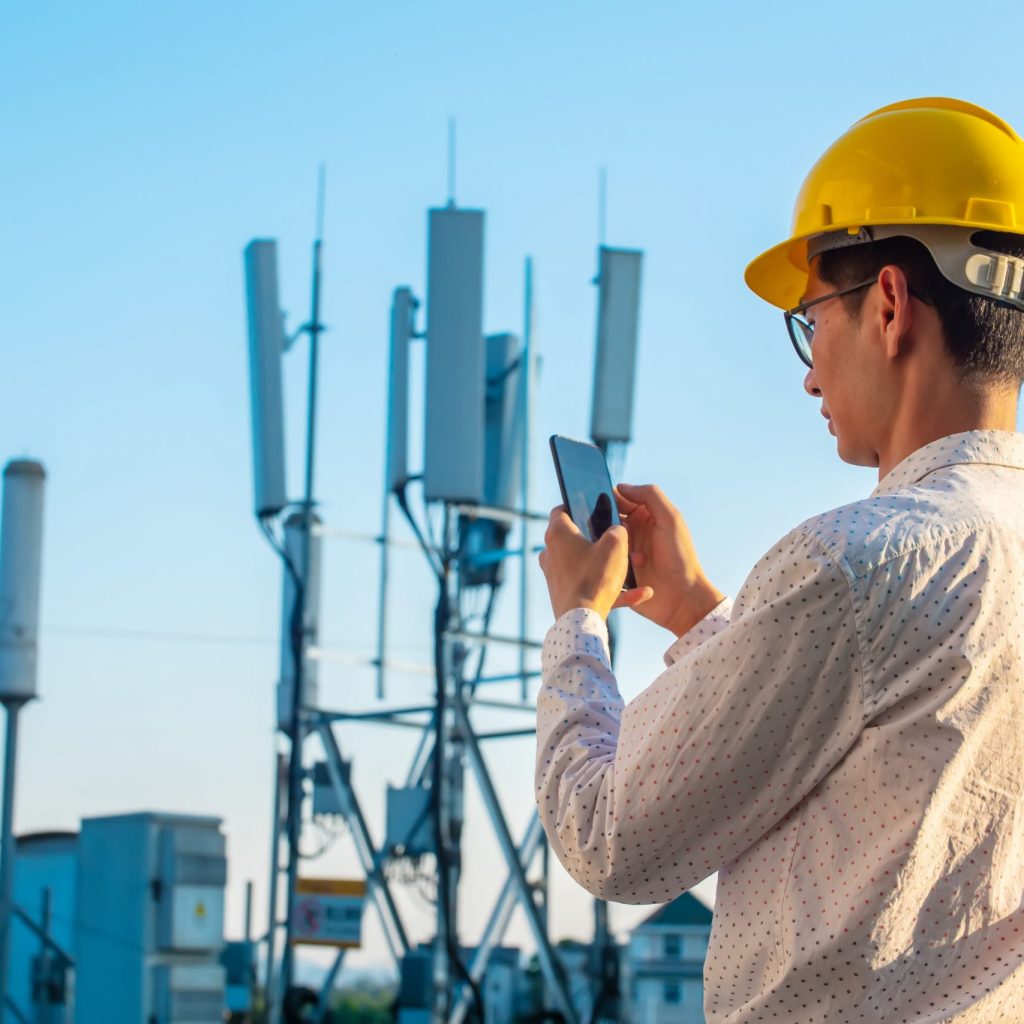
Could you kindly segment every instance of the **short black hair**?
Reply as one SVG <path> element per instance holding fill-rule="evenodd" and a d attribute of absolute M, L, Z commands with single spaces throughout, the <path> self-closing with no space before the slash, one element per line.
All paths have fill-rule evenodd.
<path fill-rule="evenodd" d="M 888 265 L 898 266 L 907 275 L 909 288 L 936 309 L 947 348 L 965 383 L 1020 387 L 1024 379 L 1024 312 L 1002 302 L 964 290 L 942 275 L 925 245 L 914 238 L 900 236 L 826 251 L 817 258 L 816 270 L 822 281 L 838 289 L 869 278 Z M 975 245 L 1024 259 L 1024 236 L 999 232 L 979 231 L 971 238 Z M 866 293 L 860 290 L 841 298 L 848 312 L 854 316 L 859 315 Z"/>

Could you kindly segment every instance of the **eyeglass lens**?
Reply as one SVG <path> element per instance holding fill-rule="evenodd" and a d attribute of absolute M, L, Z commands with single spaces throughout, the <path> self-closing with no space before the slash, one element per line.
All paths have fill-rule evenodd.
<path fill-rule="evenodd" d="M 814 327 L 801 316 L 796 314 L 791 314 L 786 318 L 792 343 L 799 357 L 808 367 L 812 367 L 812 343 Z"/>

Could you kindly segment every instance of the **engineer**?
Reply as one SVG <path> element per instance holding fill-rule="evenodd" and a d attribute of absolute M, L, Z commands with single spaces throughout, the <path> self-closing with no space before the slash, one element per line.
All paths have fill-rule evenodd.
<path fill-rule="evenodd" d="M 620 486 L 624 524 L 591 545 L 560 508 L 553 510 L 541 559 L 556 620 L 545 641 L 537 733 L 536 794 L 544 828 L 561 863 L 592 895 L 623 903 L 667 902 L 717 870 L 719 886 L 704 976 L 708 1024 L 759 1022 L 1024 1022 L 1024 436 L 1014 431 L 1024 369 L 1024 140 L 987 110 L 953 99 L 918 99 L 883 107 L 855 124 L 818 160 L 799 191 L 790 238 L 752 261 L 745 279 L 756 294 L 782 310 L 795 351 L 808 367 L 803 389 L 819 402 L 844 462 L 878 468 L 878 484 L 869 497 L 804 521 L 756 563 L 734 602 L 722 595 L 702 569 L 683 517 L 656 486 Z M 605 620 L 613 607 L 630 607 L 675 634 L 663 673 L 625 705 L 609 663 Z M 639 587 L 619 592 L 630 558 Z"/>

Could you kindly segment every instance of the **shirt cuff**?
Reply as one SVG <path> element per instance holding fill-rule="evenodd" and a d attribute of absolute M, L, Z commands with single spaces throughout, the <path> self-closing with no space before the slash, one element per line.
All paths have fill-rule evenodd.
<path fill-rule="evenodd" d="M 563 613 L 547 632 L 542 649 L 542 670 L 545 682 L 569 656 L 579 654 L 598 657 L 610 668 L 610 656 L 606 621 L 593 609 L 577 608 Z"/>
<path fill-rule="evenodd" d="M 726 597 L 701 620 L 669 647 L 664 655 L 665 666 L 670 666 L 694 649 L 729 625 L 733 604 L 732 598 Z"/>

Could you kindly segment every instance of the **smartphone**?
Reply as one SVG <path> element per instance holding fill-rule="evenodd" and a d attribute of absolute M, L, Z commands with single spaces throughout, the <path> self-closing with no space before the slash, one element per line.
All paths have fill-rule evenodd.
<path fill-rule="evenodd" d="M 550 446 L 563 502 L 573 522 L 585 537 L 595 542 L 610 526 L 620 524 L 609 471 L 604 453 L 596 445 L 553 434 L 550 438 Z M 630 589 L 637 585 L 630 565 L 623 589 Z"/>

